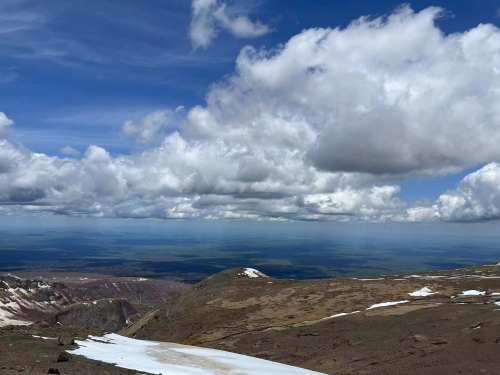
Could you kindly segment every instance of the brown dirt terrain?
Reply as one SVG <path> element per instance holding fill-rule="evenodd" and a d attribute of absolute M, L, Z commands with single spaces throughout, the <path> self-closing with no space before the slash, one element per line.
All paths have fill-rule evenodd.
<path fill-rule="evenodd" d="M 76 347 L 71 344 L 72 338 L 79 337 L 83 338 L 90 334 L 99 334 L 99 331 L 87 331 L 79 329 L 58 328 L 18 327 L 11 326 L 0 329 L 0 374 L 11 375 L 17 374 L 36 375 L 56 374 L 67 375 L 128 375 L 139 374 L 138 372 L 123 369 L 110 365 L 86 359 L 82 357 L 64 354 L 65 350 Z M 34 337 L 34 335 L 52 338 L 46 339 Z M 58 337 L 63 338 L 58 341 Z"/>
<path fill-rule="evenodd" d="M 422 275 L 398 276 L 369 279 L 281 280 L 265 277 L 249 278 L 242 269 L 229 270 L 215 275 L 190 288 L 186 287 L 158 308 L 149 311 L 120 332 L 133 337 L 209 347 L 241 353 L 332 374 L 445 374 L 500 374 L 500 266 L 496 265 Z M 106 304 L 83 302 L 73 308 L 70 324 L 56 324 L 49 327 L 45 322 L 28 326 L 0 328 L 0 374 L 47 374 L 50 370 L 62 374 L 131 374 L 138 373 L 75 356 L 60 357 L 63 351 L 72 348 L 71 338 L 84 338 L 89 334 L 99 335 L 104 332 L 84 325 L 95 320 L 93 311 Z M 102 279 L 102 285 L 96 280 L 75 281 L 79 288 L 90 282 L 92 293 L 109 291 L 111 282 L 121 286 L 132 281 Z M 435 294 L 422 297 L 408 295 L 424 287 L 430 288 Z M 373 304 L 407 301 L 396 305 L 370 308 Z M 463 296 L 462 291 L 477 290 L 484 294 Z M 129 288 L 121 287 L 112 290 L 123 293 Z M 135 287 L 130 288 L 130 295 L 135 295 Z M 84 300 L 86 294 L 74 293 Z M 46 340 L 33 335 L 54 338 Z M 57 337 L 63 337 L 61 346 Z"/>
<path fill-rule="evenodd" d="M 212 276 L 178 298 L 174 303 L 163 306 L 121 332 L 133 337 L 205 346 L 242 353 L 333 374 L 500 374 L 500 307 L 494 303 L 500 299 L 500 266 L 489 266 L 421 276 L 391 277 L 370 280 L 338 279 L 311 281 L 278 280 L 270 278 L 249 278 L 244 276 L 241 269 L 228 271 Z M 412 297 L 408 294 L 426 286 L 437 294 L 424 297 Z M 366 310 L 374 303 L 409 300 L 403 304 Z M 460 296 L 466 290 L 485 291 L 483 296 Z M 333 317 L 331 315 L 356 312 L 351 315 Z"/>

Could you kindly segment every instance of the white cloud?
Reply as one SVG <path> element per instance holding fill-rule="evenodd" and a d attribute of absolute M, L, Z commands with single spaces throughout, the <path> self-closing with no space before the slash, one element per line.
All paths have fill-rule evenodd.
<path fill-rule="evenodd" d="M 383 210 L 388 212 L 398 207 L 393 195 L 398 189 L 389 186 L 371 187 L 369 181 L 353 175 L 332 176 L 309 169 L 299 160 L 268 160 L 265 155 L 258 157 L 245 157 L 250 151 L 229 146 L 220 140 L 212 142 L 188 141 L 177 132 L 166 138 L 160 146 L 133 156 L 112 157 L 106 150 L 96 146 L 89 147 L 82 159 L 64 159 L 31 152 L 13 145 L 5 140 L 0 142 L 0 201 L 28 209 L 70 214 L 129 217 L 190 218 L 196 217 L 215 218 L 275 218 L 317 220 L 356 215 L 368 219 L 376 219 Z M 276 150 L 276 159 L 280 150 Z"/>
<path fill-rule="evenodd" d="M 224 2 L 217 0 L 192 0 L 192 16 L 190 28 L 190 36 L 192 44 L 194 48 L 207 48 L 216 37 L 221 29 L 226 31 L 238 38 L 253 38 L 262 36 L 270 32 L 270 28 L 259 21 L 251 21 L 246 14 L 237 14 L 236 10 L 228 6 Z"/>
<path fill-rule="evenodd" d="M 127 136 L 135 138 L 138 142 L 146 144 L 160 141 L 165 137 L 165 132 L 169 126 L 174 125 L 173 123 L 178 120 L 178 114 L 184 111 L 184 107 L 178 107 L 174 110 L 167 110 L 155 111 L 146 115 L 139 121 L 127 120 L 122 127 L 122 132 Z"/>
<path fill-rule="evenodd" d="M 62 154 L 67 156 L 74 157 L 80 156 L 80 151 L 73 147 L 69 146 L 65 146 L 61 148 L 60 151 Z"/>
<path fill-rule="evenodd" d="M 441 10 L 432 7 L 416 14 L 405 6 L 387 18 L 370 19 L 361 18 L 344 29 L 310 29 L 298 34 L 278 50 L 260 51 L 245 47 L 238 58 L 235 75 L 209 89 L 205 105 L 192 107 L 171 128 L 170 111 L 154 112 L 140 121 L 129 122 L 124 131 L 144 142 L 159 139 L 159 144 L 137 154 L 113 157 L 103 148 L 91 145 L 81 159 L 58 158 L 25 150 L 4 140 L 0 142 L 0 201 L 32 209 L 72 214 L 130 217 L 189 218 L 255 218 L 325 220 L 361 219 L 366 220 L 473 220 L 497 216 L 499 183 L 488 169 L 479 170 L 477 177 L 467 177 L 455 191 L 443 195 L 435 205 L 408 207 L 398 199 L 398 181 L 412 174 L 438 174 L 470 165 L 500 159 L 500 71 L 500 31 L 492 25 L 482 25 L 462 33 L 444 35 L 434 23 Z M 218 2 L 206 0 L 195 3 L 205 7 Z M 488 168 L 498 169 L 496 163 Z"/>
<path fill-rule="evenodd" d="M 440 220 L 439 213 L 436 209 L 435 205 L 430 206 L 421 206 L 411 207 L 407 209 L 405 213 L 396 217 L 397 220 L 402 221 L 418 222 L 431 221 Z"/>
<path fill-rule="evenodd" d="M 451 221 L 474 221 L 500 219 L 500 164 L 496 163 L 490 163 L 477 171 L 465 176 L 456 189 L 441 195 L 433 207 L 421 208 L 427 212 L 421 219 L 439 219 Z"/>
<path fill-rule="evenodd" d="M 1 112 L 0 113 L 0 140 L 6 138 L 8 130 L 13 123 L 13 121 L 7 117 L 5 113 Z"/>
<path fill-rule="evenodd" d="M 192 16 L 190 28 L 190 38 L 194 48 L 198 48 L 200 47 L 207 48 L 217 35 L 215 20 L 212 15 L 213 12 L 217 5 L 217 0 L 193 0 L 192 5 Z"/>
<path fill-rule="evenodd" d="M 441 9 L 431 7 L 417 14 L 405 7 L 388 17 L 371 20 L 362 18 L 343 29 L 309 29 L 294 37 L 278 52 L 257 51 L 247 47 L 238 58 L 238 74 L 229 90 L 233 95 L 224 105 L 232 105 L 236 101 L 261 105 L 260 111 L 278 120 L 287 117 L 307 124 L 317 136 L 315 144 L 308 149 L 309 158 L 316 167 L 329 171 L 363 172 L 380 174 L 441 173 L 482 162 L 487 162 L 500 156 L 500 81 L 500 32 L 494 25 L 481 25 L 465 32 L 445 36 L 435 24 Z"/>
<path fill-rule="evenodd" d="M 214 15 L 215 19 L 219 22 L 221 27 L 225 29 L 236 37 L 243 38 L 253 38 L 262 36 L 270 32 L 270 28 L 259 21 L 252 22 L 248 17 L 239 15 L 232 15 L 226 4 L 222 4 L 215 10 Z"/>
<path fill-rule="evenodd" d="M 387 185 L 389 186 L 375 186 L 367 188 L 350 188 L 339 190 L 333 193 L 313 194 L 305 195 L 302 202 L 311 214 L 316 214 L 320 220 L 323 215 L 357 215 L 359 218 L 383 220 L 386 213 L 389 218 L 397 212 L 403 207 L 402 203 L 395 199 L 395 194 L 399 193 L 399 187 Z"/>

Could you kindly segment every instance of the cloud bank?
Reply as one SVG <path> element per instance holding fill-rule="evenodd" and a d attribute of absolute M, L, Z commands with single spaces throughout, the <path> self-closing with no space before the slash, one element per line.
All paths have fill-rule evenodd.
<path fill-rule="evenodd" d="M 500 219 L 500 163 L 490 163 L 477 171 L 468 175 L 461 181 L 456 189 L 441 195 L 433 206 L 425 207 L 413 207 L 408 209 L 406 218 L 412 221 L 434 220 L 457 221 L 479 221 Z"/>
<path fill-rule="evenodd" d="M 259 21 L 253 21 L 249 19 L 247 15 L 238 14 L 236 9 L 231 8 L 224 2 L 217 0 L 192 0 L 192 16 L 190 28 L 190 38 L 194 48 L 207 48 L 213 41 L 221 30 L 223 30 L 238 38 L 254 38 L 262 36 L 270 32 L 270 28 Z"/>
<path fill-rule="evenodd" d="M 499 165 L 495 161 L 500 160 L 500 30 L 492 25 L 481 25 L 461 33 L 445 35 L 436 24 L 442 9 L 431 7 L 417 13 L 404 6 L 387 17 L 358 19 L 345 28 L 305 30 L 276 50 L 243 49 L 238 57 L 235 74 L 209 89 L 205 103 L 182 112 L 175 127 L 169 126 L 169 116 L 176 111 L 154 112 L 142 120 L 127 122 L 122 131 L 144 143 L 154 141 L 158 144 L 134 155 L 113 156 L 101 147 L 91 145 L 81 159 L 66 159 L 32 152 L 5 140 L 0 140 L 0 201 L 16 209 L 115 217 L 296 219 L 301 220 L 476 220 L 497 218 L 500 211 Z M 412 175 L 441 175 L 477 164 L 488 165 L 466 177 L 455 190 L 442 195 L 433 205 L 411 207 L 398 198 L 400 180 Z M 202 0 L 192 3 L 214 14 L 221 5 L 215 1 Z"/>

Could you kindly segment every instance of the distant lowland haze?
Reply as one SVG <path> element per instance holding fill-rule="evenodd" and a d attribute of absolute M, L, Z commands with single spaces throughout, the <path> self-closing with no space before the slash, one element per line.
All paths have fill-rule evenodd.
<path fill-rule="evenodd" d="M 214 273 L 235 267 L 254 267 L 271 276 L 281 278 L 374 277 L 407 273 L 425 273 L 436 270 L 497 263 L 500 233 L 493 223 L 397 224 L 306 222 L 267 222 L 224 220 L 211 221 L 201 220 L 185 221 L 143 220 L 128 220 L 54 217 L 32 219 L 29 225 L 22 223 L 23 217 L 12 220 L 0 220 L 0 247 L 2 254 L 0 272 L 16 274 L 26 272 L 36 275 L 55 272 L 84 273 L 95 273 L 104 275 L 161 278 L 173 278 L 190 281 L 197 281 Z"/>

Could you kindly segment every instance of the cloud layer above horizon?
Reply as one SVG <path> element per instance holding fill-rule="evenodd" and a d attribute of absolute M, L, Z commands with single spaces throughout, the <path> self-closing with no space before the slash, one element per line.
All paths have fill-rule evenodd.
<path fill-rule="evenodd" d="M 301 220 L 480 220 L 500 218 L 500 94 L 500 30 L 493 25 L 483 24 L 462 33 L 445 35 L 436 24 L 443 10 L 431 7 L 415 14 L 409 7 L 402 7 L 389 16 L 373 19 L 362 17 L 343 29 L 317 28 L 305 30 L 277 49 L 265 50 L 246 47 L 239 53 L 234 74 L 213 86 L 207 93 L 205 104 L 186 109 L 161 109 L 138 121 L 127 121 L 122 128 L 124 134 L 150 146 L 140 153 L 113 157 L 102 147 L 90 146 L 81 158 L 62 158 L 33 152 L 9 141 L 6 131 L 14 122 L 0 112 L 0 200 L 4 211 L 22 210 L 115 217 L 296 219 Z M 483 167 L 465 177 L 455 190 L 443 193 L 435 203 L 409 205 L 398 198 L 400 181 L 413 176 L 434 176 L 461 171 L 477 164 Z M 198 0 L 201 17 L 213 27 L 213 22 L 238 36 L 258 36 L 233 25 L 246 22 L 228 12 L 222 3 Z M 198 47 L 208 47 L 214 35 L 206 41 L 198 40 Z"/>

